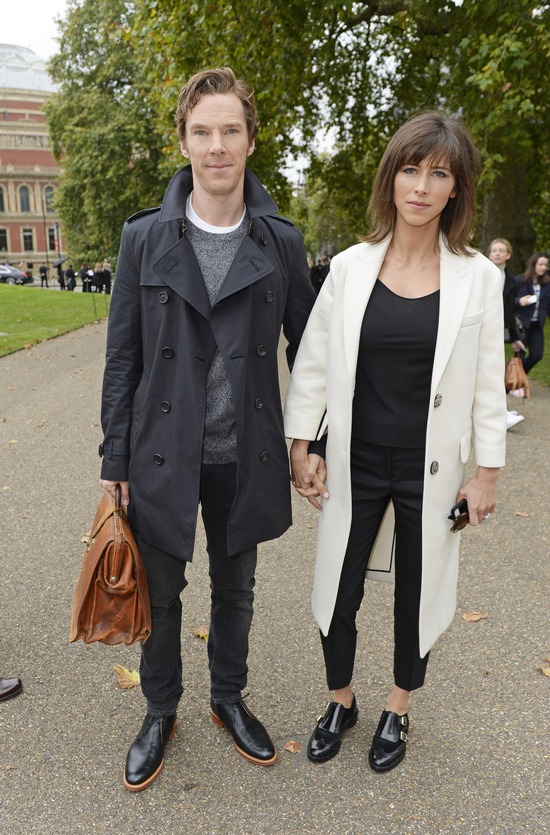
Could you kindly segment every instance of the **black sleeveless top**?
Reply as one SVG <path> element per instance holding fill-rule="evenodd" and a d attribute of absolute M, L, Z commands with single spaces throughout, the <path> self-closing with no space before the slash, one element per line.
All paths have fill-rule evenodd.
<path fill-rule="evenodd" d="M 439 314 L 439 290 L 421 298 L 406 298 L 395 294 L 377 279 L 369 300 L 363 320 L 360 339 L 353 406 L 352 437 L 372 443 L 385 446 L 420 448 L 424 447 Z"/>

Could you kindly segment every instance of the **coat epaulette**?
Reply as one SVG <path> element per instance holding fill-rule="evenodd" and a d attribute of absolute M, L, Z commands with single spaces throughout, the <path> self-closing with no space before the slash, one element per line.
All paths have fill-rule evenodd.
<path fill-rule="evenodd" d="M 295 225 L 291 220 L 282 215 L 278 214 L 274 214 L 270 216 L 272 217 L 276 220 L 282 221 L 284 223 L 289 226 L 294 227 Z"/>
<path fill-rule="evenodd" d="M 135 220 L 140 217 L 151 213 L 160 211 L 161 205 L 156 207 L 150 208 L 139 211 L 127 218 L 126 222 L 131 223 Z"/>

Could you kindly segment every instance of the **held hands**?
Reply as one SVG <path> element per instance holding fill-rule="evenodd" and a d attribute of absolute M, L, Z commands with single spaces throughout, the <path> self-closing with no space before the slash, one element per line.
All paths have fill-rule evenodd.
<path fill-rule="evenodd" d="M 121 490 L 121 502 L 122 506 L 128 506 L 130 501 L 129 490 L 129 482 L 118 481 L 111 481 L 100 479 L 100 484 L 106 492 L 108 492 L 115 500 L 115 488 L 117 484 L 120 484 Z"/>
<path fill-rule="evenodd" d="M 484 519 L 488 518 L 489 514 L 494 512 L 496 505 L 496 485 L 500 470 L 499 468 L 490 468 L 478 467 L 475 475 L 463 485 L 457 496 L 457 502 L 466 497 L 468 505 L 469 516 L 471 525 L 475 526 L 482 523 Z"/>
<path fill-rule="evenodd" d="M 308 454 L 309 440 L 293 440 L 290 453 L 291 469 L 291 481 L 297 492 L 303 497 L 307 498 L 310 503 L 319 510 L 323 510 L 317 497 L 330 498 L 325 485 L 326 475 L 326 468 L 324 459 L 320 456 L 315 454 Z"/>

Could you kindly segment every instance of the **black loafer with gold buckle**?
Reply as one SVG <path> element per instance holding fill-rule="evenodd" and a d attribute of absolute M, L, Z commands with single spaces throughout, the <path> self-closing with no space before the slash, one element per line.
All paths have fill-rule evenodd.
<path fill-rule="evenodd" d="M 393 712 L 383 711 L 379 724 L 373 739 L 368 758 L 371 768 L 380 772 L 389 771 L 400 763 L 405 756 L 408 737 L 409 720 L 407 714 L 401 716 Z"/>
<path fill-rule="evenodd" d="M 323 716 L 319 717 L 316 727 L 308 742 L 307 754 L 310 761 L 320 763 L 328 761 L 339 752 L 344 733 L 357 722 L 358 712 L 356 701 L 354 695 L 351 707 L 346 709 L 342 704 L 330 701 Z"/>

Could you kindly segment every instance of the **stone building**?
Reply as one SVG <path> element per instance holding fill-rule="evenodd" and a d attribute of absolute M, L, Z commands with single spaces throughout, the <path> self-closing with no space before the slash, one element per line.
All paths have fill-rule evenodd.
<path fill-rule="evenodd" d="M 46 263 L 52 273 L 52 264 L 63 252 L 60 220 L 54 208 L 53 201 L 58 182 L 59 168 L 52 155 L 43 106 L 55 88 L 47 73 L 46 62 L 29 49 L 9 44 L 0 44 L 0 88 L 1 104 L 0 127 L 0 262 L 9 262 L 36 276 L 40 265 Z"/>

